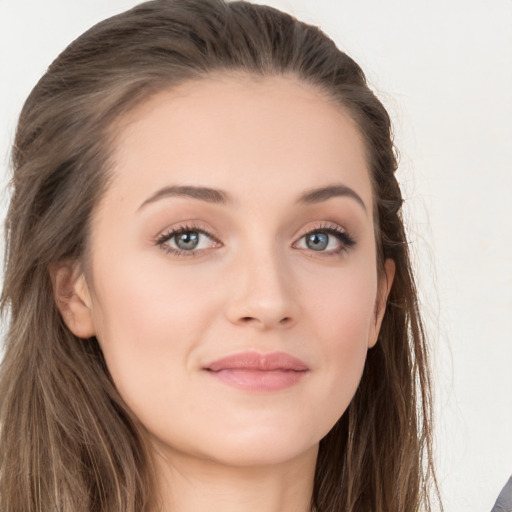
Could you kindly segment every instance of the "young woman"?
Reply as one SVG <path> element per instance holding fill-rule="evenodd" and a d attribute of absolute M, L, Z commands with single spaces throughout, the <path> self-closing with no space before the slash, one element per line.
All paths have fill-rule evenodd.
<path fill-rule="evenodd" d="M 400 210 L 402 204 L 388 114 L 368 87 L 361 68 L 320 31 L 270 7 L 218 0 L 155 0 L 100 23 L 81 36 L 60 55 L 33 90 L 21 113 L 13 151 L 12 198 L 7 220 L 7 254 L 2 307 L 10 316 L 0 383 L 0 509 L 4 511 L 115 512 L 263 511 L 270 512 L 412 511 L 429 508 L 429 483 L 432 478 L 431 401 L 427 353 Z"/>

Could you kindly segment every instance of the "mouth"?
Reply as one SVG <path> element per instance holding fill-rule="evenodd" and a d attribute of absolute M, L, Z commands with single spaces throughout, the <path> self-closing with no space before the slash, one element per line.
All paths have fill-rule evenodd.
<path fill-rule="evenodd" d="M 204 368 L 212 377 L 227 385 L 247 391 L 258 392 L 265 392 L 278 391 L 295 385 L 309 372 L 309 368 L 302 360 L 283 352 L 277 352 L 266 354 L 260 354 L 253 351 L 231 355 L 212 362 Z"/>

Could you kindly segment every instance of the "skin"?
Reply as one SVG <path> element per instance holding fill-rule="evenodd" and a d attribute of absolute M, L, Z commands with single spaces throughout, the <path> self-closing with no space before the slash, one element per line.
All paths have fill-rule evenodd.
<path fill-rule="evenodd" d="M 118 136 L 112 182 L 93 215 L 90 258 L 85 275 L 78 263 L 62 264 L 53 277 L 62 315 L 70 329 L 79 337 L 97 336 L 116 387 L 145 430 L 156 460 L 163 511 L 296 512 L 309 510 L 318 443 L 345 411 L 358 386 L 368 349 L 375 344 L 394 273 L 393 262 L 386 262 L 384 275 L 377 276 L 371 187 L 362 136 L 348 114 L 317 90 L 293 78 L 277 77 L 258 78 L 218 75 L 157 94 L 130 114 Z M 309 369 L 296 384 L 276 391 L 249 391 L 228 386 L 204 369 L 212 360 L 249 350 L 260 353 L 285 352 L 303 361 Z M 206 187 L 225 192 L 230 198 L 224 203 L 160 192 L 168 186 Z M 169 238 L 173 229 L 203 230 L 197 250 L 174 253 L 177 238 Z M 353 191 L 307 203 L 299 199 L 312 190 L 337 185 Z M 327 248 L 314 251 L 306 242 L 305 233 L 328 234 Z M 340 238 L 325 229 L 341 230 Z"/>

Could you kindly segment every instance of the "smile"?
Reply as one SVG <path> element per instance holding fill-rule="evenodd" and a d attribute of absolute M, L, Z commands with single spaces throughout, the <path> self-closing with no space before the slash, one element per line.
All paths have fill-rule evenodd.
<path fill-rule="evenodd" d="M 288 354 L 281 352 L 266 354 L 260 354 L 256 352 L 245 352 L 236 354 L 214 361 L 204 368 L 211 375 L 223 383 L 242 390 L 256 392 L 267 392 L 278 391 L 292 386 L 300 381 L 309 371 L 308 366 L 300 360 Z"/>

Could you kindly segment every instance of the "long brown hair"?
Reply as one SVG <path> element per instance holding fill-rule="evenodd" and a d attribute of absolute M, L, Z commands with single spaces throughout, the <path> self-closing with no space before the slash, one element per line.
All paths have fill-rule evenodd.
<path fill-rule="evenodd" d="M 360 386 L 346 413 L 320 443 L 311 507 L 323 512 L 411 512 L 429 508 L 429 483 L 433 483 L 431 390 L 427 349 L 401 215 L 402 196 L 394 174 L 397 168 L 388 113 L 367 85 L 362 69 L 321 31 L 275 9 L 238 1 L 226 3 L 222 0 L 155 0 L 99 23 L 72 43 L 53 63 L 30 94 L 20 116 L 12 156 L 12 197 L 6 223 L 6 269 L 1 309 L 10 318 L 0 379 L 0 509 L 4 512 L 120 512 L 153 511 L 153 480 L 150 458 L 136 424 L 114 387 L 96 339 L 78 339 L 68 330 L 57 310 L 48 269 L 60 261 L 83 259 L 87 249 L 89 220 L 109 180 L 110 150 L 115 142 L 116 126 L 127 112 L 156 92 L 218 72 L 241 72 L 257 75 L 291 75 L 316 86 L 338 102 L 354 118 L 364 138 L 373 186 L 379 270 L 387 257 L 395 260 L 396 272 L 377 345 L 369 351 Z"/>

